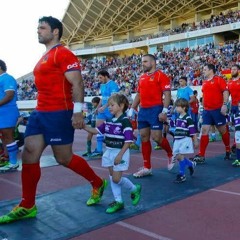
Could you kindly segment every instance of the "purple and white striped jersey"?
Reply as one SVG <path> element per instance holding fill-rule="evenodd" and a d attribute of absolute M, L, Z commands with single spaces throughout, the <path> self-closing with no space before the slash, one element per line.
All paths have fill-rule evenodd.
<path fill-rule="evenodd" d="M 133 142 L 133 129 L 130 121 L 126 114 L 122 114 L 119 118 L 115 119 L 117 118 L 108 119 L 102 124 L 98 127 L 96 128 L 100 134 L 104 135 L 105 137 L 105 142 L 107 147 L 112 148 L 116 148 L 121 149 L 126 141 L 130 143 Z"/>

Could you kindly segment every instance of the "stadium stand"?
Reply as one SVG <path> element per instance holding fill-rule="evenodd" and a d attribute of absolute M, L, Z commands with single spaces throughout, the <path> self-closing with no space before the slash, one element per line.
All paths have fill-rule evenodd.
<path fill-rule="evenodd" d="M 137 80 L 141 73 L 141 55 L 148 52 L 156 55 L 158 66 L 172 79 L 172 89 L 177 89 L 179 76 L 183 75 L 187 76 L 189 85 L 200 86 L 202 82 L 202 68 L 205 63 L 212 63 L 217 66 L 218 74 L 231 67 L 232 63 L 240 63 L 240 46 L 239 42 L 240 14 L 238 1 L 220 1 L 211 7 L 210 1 L 184 1 L 180 3 L 173 1 L 161 2 L 162 7 L 158 10 L 160 2 L 156 0 L 146 1 L 140 6 L 136 2 L 131 16 L 131 10 L 135 1 L 127 1 L 125 5 L 120 1 L 116 0 L 104 5 L 102 1 L 96 0 L 91 4 L 83 6 L 82 2 L 71 0 L 63 18 L 64 28 L 63 42 L 78 56 L 82 66 L 82 70 L 85 86 L 85 96 L 101 95 L 96 74 L 99 69 L 106 68 L 122 90 L 128 88 L 133 94 L 136 90 Z M 22 78 L 19 81 L 19 100 L 35 100 L 36 92 L 32 76 L 28 74 L 26 79 Z M 136 23 L 136 17 L 146 12 L 152 12 L 152 16 L 147 15 L 140 18 L 142 24 Z M 128 17 L 122 26 L 115 30 L 117 21 L 122 22 L 127 15 Z M 90 23 L 88 19 L 94 18 L 94 14 L 100 16 Z M 80 9 L 84 16 L 80 16 L 76 9 Z M 112 12 L 116 7 L 120 12 Z M 108 26 L 109 31 L 102 31 Z M 73 15 L 77 20 L 73 23 Z M 112 15 L 108 22 L 105 20 Z M 170 17 L 162 17 L 168 14 Z"/>

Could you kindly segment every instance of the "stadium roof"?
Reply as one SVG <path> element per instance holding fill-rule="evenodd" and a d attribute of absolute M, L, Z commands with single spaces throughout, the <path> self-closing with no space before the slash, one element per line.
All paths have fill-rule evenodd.
<path fill-rule="evenodd" d="M 212 9 L 216 8 L 224 10 L 231 7 L 237 7 L 238 0 L 159 0 L 83 0 L 71 0 L 62 20 L 64 27 L 64 33 L 62 39 L 65 44 L 69 46 L 87 41 L 92 41 L 96 39 L 122 34 L 141 28 L 145 24 L 152 20 L 159 25 L 172 19 L 181 17 L 184 18 L 198 12 L 210 11 Z"/>

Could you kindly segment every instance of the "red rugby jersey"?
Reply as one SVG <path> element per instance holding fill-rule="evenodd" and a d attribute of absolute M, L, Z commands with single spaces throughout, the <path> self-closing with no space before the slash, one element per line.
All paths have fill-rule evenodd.
<path fill-rule="evenodd" d="M 72 90 L 72 86 L 69 82 L 65 77 L 65 72 L 70 71 L 81 71 L 80 67 L 79 62 L 76 56 L 68 49 L 61 45 L 57 45 L 44 54 L 35 67 L 33 73 L 34 73 L 35 83 L 38 91 L 37 100 L 37 105 L 36 109 L 40 111 L 48 111 L 69 110 L 73 110 Z"/>
<path fill-rule="evenodd" d="M 214 76 L 212 79 L 208 80 L 204 80 L 202 86 L 202 90 L 204 102 L 204 109 L 209 110 L 214 110 L 220 108 L 223 104 L 223 92 L 228 90 L 226 81 L 222 78 L 218 76 Z"/>
<path fill-rule="evenodd" d="M 232 101 L 232 106 L 237 106 L 239 101 L 240 101 L 240 79 L 235 80 L 231 79 L 230 81 L 229 79 L 227 86 L 228 84 L 228 89 L 230 93 Z"/>
<path fill-rule="evenodd" d="M 140 106 L 144 108 L 147 108 L 159 105 L 163 105 L 163 92 L 165 91 L 169 91 L 171 90 L 170 81 L 166 74 L 159 70 L 154 71 L 156 72 L 150 73 L 146 73 L 141 76 L 139 80 L 138 86 L 138 90 L 137 90 L 140 95 Z"/>

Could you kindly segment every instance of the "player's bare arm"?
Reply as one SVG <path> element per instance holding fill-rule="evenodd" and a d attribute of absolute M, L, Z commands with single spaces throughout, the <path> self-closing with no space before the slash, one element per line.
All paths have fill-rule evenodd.
<path fill-rule="evenodd" d="M 227 110 L 228 110 L 227 106 L 229 99 L 229 92 L 228 91 L 224 91 L 223 94 L 223 104 L 221 108 L 221 113 L 225 116 L 227 114 Z"/>
<path fill-rule="evenodd" d="M 72 85 L 72 96 L 74 104 L 74 108 L 72 120 L 72 124 L 75 129 L 82 129 L 84 126 L 84 117 L 82 111 L 82 109 L 84 101 L 84 86 L 82 78 L 81 73 L 80 71 L 71 71 L 65 73 L 65 76 L 67 79 Z"/>
<path fill-rule="evenodd" d="M 138 106 L 140 102 L 140 97 L 139 93 L 137 93 L 133 101 L 132 106 L 133 109 L 137 109 Z"/>
<path fill-rule="evenodd" d="M 4 105 L 11 101 L 13 99 L 15 92 L 11 90 L 7 91 L 5 93 L 4 99 L 3 97 L 0 101 L 0 106 Z"/>
<path fill-rule="evenodd" d="M 167 116 L 168 108 L 170 104 L 171 98 L 171 91 L 165 91 L 164 94 L 164 103 L 163 110 L 159 115 L 159 120 L 164 122 L 167 121 Z"/>

